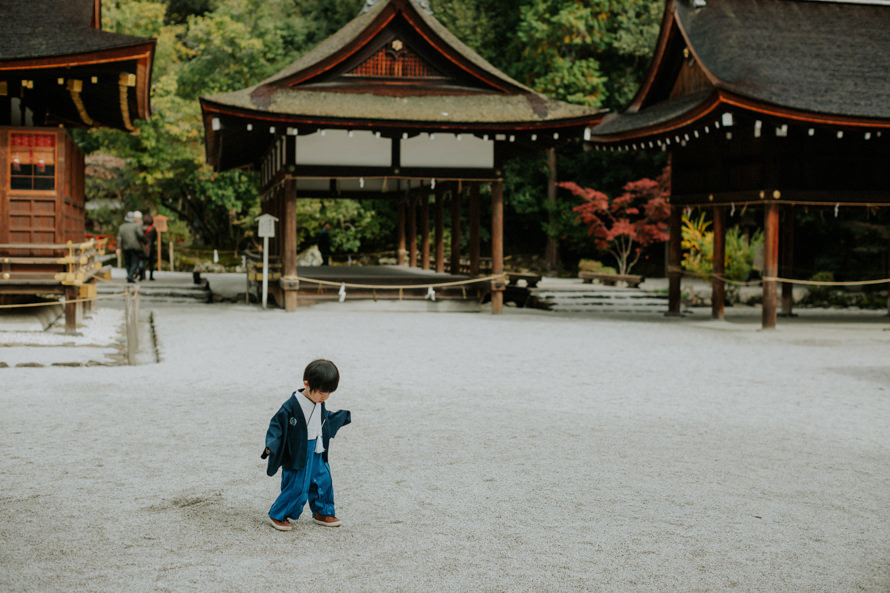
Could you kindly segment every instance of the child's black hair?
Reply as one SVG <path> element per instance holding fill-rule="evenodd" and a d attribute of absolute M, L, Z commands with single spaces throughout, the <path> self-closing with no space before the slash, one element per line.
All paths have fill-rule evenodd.
<path fill-rule="evenodd" d="M 303 380 L 308 382 L 310 390 L 315 390 L 332 393 L 337 389 L 339 382 L 339 372 L 337 367 L 332 361 L 324 359 L 318 359 L 309 363 L 304 371 Z"/>

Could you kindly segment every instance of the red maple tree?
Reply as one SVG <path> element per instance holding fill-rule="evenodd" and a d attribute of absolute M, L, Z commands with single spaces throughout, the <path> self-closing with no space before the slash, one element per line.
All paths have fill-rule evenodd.
<path fill-rule="evenodd" d="M 583 199 L 583 203 L 572 208 L 578 215 L 578 221 L 588 226 L 588 235 L 593 237 L 597 248 L 614 256 L 619 274 L 627 274 L 638 261 L 643 247 L 669 239 L 668 224 L 670 209 L 667 199 L 670 194 L 670 170 L 666 167 L 656 180 L 644 178 L 624 184 L 622 195 L 613 198 L 595 189 L 582 187 L 573 182 L 562 182 L 557 184 Z"/>

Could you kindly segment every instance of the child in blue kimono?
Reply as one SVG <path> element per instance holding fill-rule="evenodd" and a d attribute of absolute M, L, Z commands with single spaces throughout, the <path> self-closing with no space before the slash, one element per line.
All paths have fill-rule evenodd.
<path fill-rule="evenodd" d="M 341 522 L 335 515 L 333 491 L 328 455 L 330 440 L 340 428 L 351 422 L 350 411 L 328 412 L 324 403 L 339 385 L 339 372 L 335 364 L 328 360 L 320 359 L 310 362 L 304 371 L 302 388 L 294 392 L 270 421 L 265 441 L 266 447 L 261 458 L 268 458 L 267 475 L 274 476 L 280 466 L 282 470 L 281 492 L 268 513 L 273 528 L 282 531 L 292 530 L 292 522 L 298 519 L 307 500 L 312 511 L 315 523 L 330 527 L 340 526 Z"/>

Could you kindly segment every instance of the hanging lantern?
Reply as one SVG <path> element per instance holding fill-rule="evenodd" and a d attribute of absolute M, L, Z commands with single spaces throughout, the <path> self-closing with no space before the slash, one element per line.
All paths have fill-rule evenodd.
<path fill-rule="evenodd" d="M 39 159 L 37 163 L 36 172 L 42 174 L 46 172 L 46 167 L 45 160 L 43 159 Z"/>
<path fill-rule="evenodd" d="M 21 164 L 20 159 L 18 156 L 14 156 L 12 162 L 12 171 L 15 172 L 20 172 L 21 170 Z"/>

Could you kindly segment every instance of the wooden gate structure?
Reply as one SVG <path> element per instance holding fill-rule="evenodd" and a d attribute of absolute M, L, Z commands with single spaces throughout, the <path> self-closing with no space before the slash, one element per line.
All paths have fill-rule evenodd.
<path fill-rule="evenodd" d="M 96 246 L 85 241 L 84 158 L 66 128 L 104 126 L 133 131 L 133 120 L 149 116 L 149 81 L 155 41 L 101 31 L 101 0 L 4 0 L 0 5 L 0 266 L 0 303 L 15 296 L 55 293 L 66 294 L 66 329 L 73 330 L 76 324 L 76 308 L 69 303 L 79 296 L 95 296 L 92 278 L 96 267 L 80 260 L 89 260 Z"/>
<path fill-rule="evenodd" d="M 462 208 L 469 207 L 470 235 L 469 274 L 479 274 L 479 186 L 491 184 L 492 310 L 499 314 L 503 305 L 503 163 L 522 152 L 544 150 L 560 143 L 581 140 L 587 128 L 600 122 L 603 113 L 589 108 L 552 100 L 507 77 L 458 40 L 434 18 L 426 2 L 407 0 L 370 0 L 356 18 L 293 64 L 257 85 L 234 92 L 201 98 L 208 161 L 217 171 L 248 166 L 263 172 L 263 211 L 279 218 L 279 231 L 269 250 L 283 262 L 283 275 L 276 289 L 287 311 L 297 309 L 297 198 L 386 196 L 399 201 L 399 262 L 416 266 L 417 217 L 419 212 L 421 240 L 420 268 L 430 268 L 429 218 L 430 196 L 435 193 L 436 269 L 444 270 L 442 231 L 446 193 L 450 195 L 450 213 L 455 226 L 459 224 Z M 451 273 L 457 273 L 461 263 L 459 243 L 451 243 Z"/>
<path fill-rule="evenodd" d="M 724 261 L 727 212 L 750 205 L 763 208 L 765 236 L 762 319 L 763 328 L 776 327 L 780 242 L 783 246 L 781 277 L 791 279 L 794 208 L 801 206 L 835 208 L 854 206 L 890 206 L 890 7 L 887 3 L 774 0 L 668 0 L 651 68 L 631 105 L 621 114 L 611 114 L 589 132 L 591 141 L 597 150 L 669 150 L 672 170 L 669 313 L 680 313 L 681 213 L 685 207 L 713 207 L 714 225 L 714 267 L 712 291 L 712 317 L 724 317 Z M 784 282 L 781 300 L 784 312 L 791 313 L 791 283 Z"/>

